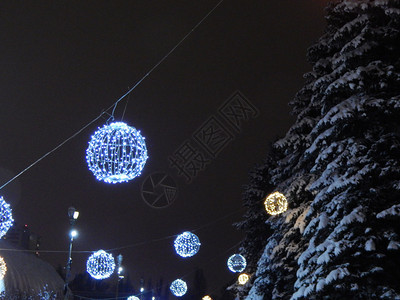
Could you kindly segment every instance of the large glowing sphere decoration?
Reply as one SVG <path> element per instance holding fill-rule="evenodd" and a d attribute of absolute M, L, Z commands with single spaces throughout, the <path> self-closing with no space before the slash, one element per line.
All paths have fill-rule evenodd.
<path fill-rule="evenodd" d="M 278 192 L 274 192 L 266 197 L 266 199 L 264 203 L 267 213 L 271 215 L 276 215 L 282 213 L 286 211 L 288 207 L 288 203 L 286 197 L 282 194 Z"/>
<path fill-rule="evenodd" d="M 0 238 L 2 238 L 13 224 L 14 221 L 12 216 L 12 212 L 9 204 L 5 202 L 3 197 L 1 195 L 0 198 Z"/>
<path fill-rule="evenodd" d="M 183 232 L 182 234 L 178 235 L 174 242 L 174 246 L 177 254 L 181 256 L 182 257 L 190 257 L 194 255 L 199 251 L 201 243 L 200 242 L 199 238 L 194 234 L 190 232 Z"/>
<path fill-rule="evenodd" d="M 186 282 L 180 279 L 177 279 L 171 283 L 170 288 L 172 294 L 178 297 L 180 297 L 186 294 L 187 290 L 187 286 Z"/>
<path fill-rule="evenodd" d="M 247 264 L 246 261 L 246 260 L 242 255 L 238 254 L 235 254 L 228 258 L 227 264 L 230 271 L 235 272 L 241 272 L 245 269 Z"/>
<path fill-rule="evenodd" d="M 92 136 L 86 151 L 86 159 L 90 171 L 92 171 L 96 178 L 107 183 L 117 183 L 126 182 L 140 175 L 148 158 L 145 138 L 133 127 L 129 126 L 125 123 L 121 122 L 115 122 L 98 129 Z"/>
<path fill-rule="evenodd" d="M 139 300 L 141 299 L 135 296 L 130 296 L 126 299 L 129 300 Z"/>
<path fill-rule="evenodd" d="M 249 280 L 250 278 L 248 274 L 244 273 L 243 273 L 239 275 L 238 280 L 239 284 L 242 285 L 246 284 Z"/>
<path fill-rule="evenodd" d="M 3 258 L 0 255 L 0 279 L 1 281 L 4 277 L 7 271 L 7 267 L 5 262 Z"/>
<path fill-rule="evenodd" d="M 103 250 L 99 250 L 91 255 L 88 259 L 87 262 L 87 272 L 94 278 L 99 280 L 100 279 L 105 279 L 109 277 L 113 274 L 115 267 L 115 261 L 112 255 L 108 253 Z"/>

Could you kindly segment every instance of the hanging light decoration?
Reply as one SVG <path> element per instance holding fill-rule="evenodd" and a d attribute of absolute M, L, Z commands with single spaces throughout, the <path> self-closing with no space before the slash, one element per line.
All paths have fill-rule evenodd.
<path fill-rule="evenodd" d="M 282 193 L 278 192 L 274 192 L 266 197 L 266 199 L 264 203 L 267 213 L 271 215 L 276 215 L 282 213 L 286 211 L 288 207 L 288 203 L 286 198 Z"/>
<path fill-rule="evenodd" d="M 201 243 L 200 242 L 199 238 L 194 234 L 190 232 L 186 231 L 181 234 L 175 239 L 174 244 L 175 249 L 177 254 L 181 256 L 182 257 L 190 257 L 194 255 L 199 251 Z"/>
<path fill-rule="evenodd" d="M 114 122 L 109 125 L 105 125 L 97 130 L 92 136 L 86 151 L 86 158 L 89 169 L 95 175 L 97 179 L 109 183 L 117 183 L 126 182 L 140 175 L 148 158 L 145 139 L 134 127 L 129 126 L 125 123 L 121 122 Z"/>
<path fill-rule="evenodd" d="M 238 281 L 240 285 L 244 285 L 248 282 L 250 278 L 248 274 L 244 273 L 243 273 L 239 275 L 238 280 Z"/>
<path fill-rule="evenodd" d="M 186 294 L 187 290 L 187 286 L 186 282 L 180 279 L 177 279 L 171 283 L 170 288 L 172 294 L 178 297 L 180 297 Z"/>
<path fill-rule="evenodd" d="M 7 271 L 7 267 L 5 262 L 3 258 L 3 257 L 0 256 L 0 279 L 1 281 L 4 277 Z"/>
<path fill-rule="evenodd" d="M 0 195 L 0 238 L 2 238 L 13 224 L 14 221 L 12 217 L 12 211 L 9 204 L 5 202 L 4 198 Z"/>
<path fill-rule="evenodd" d="M 130 296 L 126 299 L 129 300 L 139 300 L 141 299 L 135 296 Z"/>
<path fill-rule="evenodd" d="M 93 278 L 98 279 L 104 279 L 110 277 L 113 272 L 114 272 L 115 266 L 115 262 L 113 256 L 103 250 L 99 250 L 91 255 L 88 259 L 87 262 L 87 271 Z"/>
<path fill-rule="evenodd" d="M 230 256 L 227 262 L 228 267 L 230 271 L 238 273 L 238 272 L 242 272 L 246 267 L 247 263 L 246 264 L 246 260 L 242 255 L 238 254 L 233 254 L 235 255 Z"/>
<path fill-rule="evenodd" d="M 207 296 L 202 297 L 202 300 L 213 300 L 209 295 L 205 295 Z"/>

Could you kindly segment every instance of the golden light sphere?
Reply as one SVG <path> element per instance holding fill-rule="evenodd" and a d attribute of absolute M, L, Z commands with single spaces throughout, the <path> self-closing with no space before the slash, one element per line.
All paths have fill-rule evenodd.
<path fill-rule="evenodd" d="M 213 299 L 209 296 L 207 295 L 203 297 L 202 300 L 211 300 Z"/>
<path fill-rule="evenodd" d="M 274 192 L 266 197 L 266 199 L 264 203 L 267 213 L 271 215 L 277 215 L 282 213 L 286 211 L 288 207 L 288 203 L 286 198 L 283 194 L 278 192 Z"/>
<path fill-rule="evenodd" d="M 7 268 L 6 264 L 4 260 L 0 255 L 0 279 L 1 281 L 4 277 L 6 273 L 7 269 Z"/>
<path fill-rule="evenodd" d="M 243 285 L 247 283 L 249 279 L 250 278 L 248 274 L 244 273 L 240 275 L 239 274 L 238 280 L 239 284 Z"/>

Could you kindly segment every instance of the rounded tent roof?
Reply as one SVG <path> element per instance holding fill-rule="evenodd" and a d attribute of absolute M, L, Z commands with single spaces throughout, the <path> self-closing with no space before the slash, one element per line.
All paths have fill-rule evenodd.
<path fill-rule="evenodd" d="M 42 295 L 46 293 L 62 295 L 64 287 L 63 279 L 60 276 L 50 264 L 42 260 L 30 252 L 25 251 L 11 244 L 4 240 L 0 240 L 0 255 L 5 261 L 7 268 L 4 278 L 0 282 L 0 292 L 4 293 L 11 296 L 16 294 L 30 296 Z"/>

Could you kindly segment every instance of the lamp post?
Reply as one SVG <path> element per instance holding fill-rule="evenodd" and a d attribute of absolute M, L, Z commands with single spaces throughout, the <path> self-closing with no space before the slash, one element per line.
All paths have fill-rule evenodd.
<path fill-rule="evenodd" d="M 117 273 L 118 277 L 117 282 L 116 293 L 116 297 L 114 298 L 118 299 L 119 290 L 119 286 L 120 280 L 124 278 L 123 272 L 122 261 L 123 257 L 120 253 L 117 258 L 117 263 L 118 261 L 117 268 L 118 266 Z"/>
<path fill-rule="evenodd" d="M 68 259 L 66 267 L 66 273 L 64 285 L 64 299 L 68 299 L 67 290 L 68 292 L 68 282 L 70 274 L 72 262 L 72 257 L 71 259 L 72 251 L 72 247 L 74 238 L 77 236 L 77 232 L 74 228 L 74 225 L 79 216 L 79 212 L 73 207 L 72 206 L 68 208 L 68 214 L 70 226 L 70 235 L 69 250 Z"/>
<path fill-rule="evenodd" d="M 144 282 L 143 278 L 141 278 L 140 283 L 141 287 L 140 288 L 140 299 L 142 300 L 143 298 L 144 287 L 142 286 L 144 286 Z"/>

